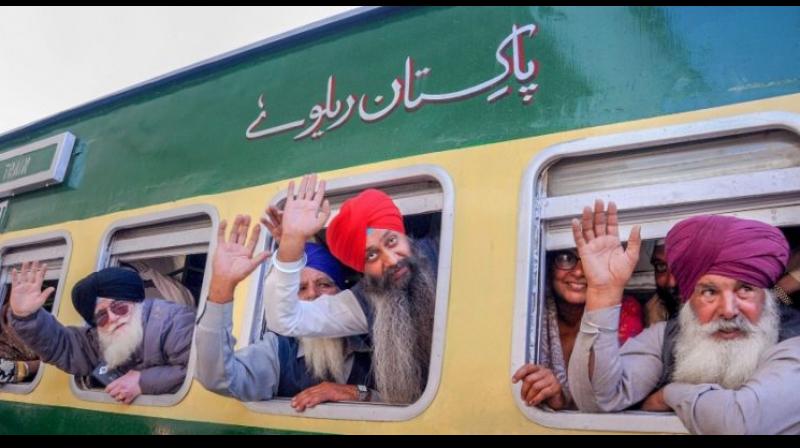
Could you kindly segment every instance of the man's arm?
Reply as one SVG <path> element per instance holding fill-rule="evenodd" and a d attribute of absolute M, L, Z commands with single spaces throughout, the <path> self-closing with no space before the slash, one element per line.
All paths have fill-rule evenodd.
<path fill-rule="evenodd" d="M 89 375 L 101 359 L 97 349 L 96 335 L 92 334 L 90 328 L 67 327 L 63 326 L 49 313 L 40 309 L 27 317 L 19 317 L 11 313 L 10 323 L 24 343 L 40 357 L 42 361 L 49 363 L 68 373 L 75 375 Z"/>
<path fill-rule="evenodd" d="M 624 410 L 644 399 L 656 386 L 662 374 L 663 368 L 661 353 L 665 326 L 664 322 L 658 323 L 646 329 L 636 337 L 629 339 L 620 349 L 617 330 L 620 306 L 585 312 L 569 363 L 568 379 L 573 399 L 580 410 L 590 412 L 611 412 Z"/>
<path fill-rule="evenodd" d="M 20 270 L 13 269 L 11 275 L 11 290 L 9 298 L 10 307 L 9 322 L 22 341 L 44 361 L 55 365 L 66 372 L 78 375 L 85 375 L 91 372 L 98 361 L 96 334 L 91 332 L 88 328 L 64 327 L 49 313 L 41 309 L 42 305 L 55 288 L 50 287 L 42 291 L 42 285 L 48 266 L 34 261 L 23 263 Z"/>
<path fill-rule="evenodd" d="M 233 397 L 243 401 L 258 401 L 272 399 L 277 392 L 279 381 L 279 358 L 277 337 L 272 333 L 267 333 L 262 341 L 252 344 L 234 353 L 235 339 L 231 334 L 232 326 L 232 303 L 220 304 L 209 302 L 196 329 L 197 355 L 196 377 L 205 388 L 219 394 Z"/>
<path fill-rule="evenodd" d="M 672 383 L 664 387 L 664 399 L 691 432 L 697 434 L 800 434 L 800 400 L 796 399 L 798 383 L 800 385 L 800 338 L 792 338 L 778 344 L 767 352 L 766 359 L 750 380 L 737 390 L 725 389 L 715 384 L 698 384 Z"/>
<path fill-rule="evenodd" d="M 338 337 L 362 334 L 368 331 L 366 318 L 355 297 L 349 290 L 333 296 L 323 296 L 311 302 L 300 301 L 298 295 L 301 271 L 305 265 L 304 246 L 308 239 L 322 229 L 330 214 L 330 206 L 325 197 L 325 181 L 317 181 L 316 175 L 305 175 L 296 190 L 293 181 L 288 184 L 286 204 L 278 223 L 273 221 L 270 229 L 280 228 L 281 244 L 273 260 L 273 268 L 265 280 L 264 295 L 265 313 L 269 330 L 291 337 L 307 336 Z"/>
<path fill-rule="evenodd" d="M 301 266 L 293 272 L 289 269 L 282 270 L 279 260 L 275 260 L 275 264 L 266 279 L 264 289 L 264 305 L 267 324 L 270 330 L 283 335 L 293 337 L 342 337 L 368 333 L 367 319 L 353 293 L 349 290 L 342 291 L 332 296 L 324 295 L 313 301 L 301 301 L 298 296 Z"/>

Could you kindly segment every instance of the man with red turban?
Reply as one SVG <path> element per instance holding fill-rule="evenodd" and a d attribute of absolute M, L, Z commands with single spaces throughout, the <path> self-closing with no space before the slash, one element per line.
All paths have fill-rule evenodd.
<path fill-rule="evenodd" d="M 641 403 L 641 409 L 648 411 L 674 411 L 691 433 L 800 433 L 800 400 L 786 399 L 793 396 L 800 381 L 800 341 L 792 331 L 783 331 L 778 303 L 770 289 L 784 272 L 789 256 L 788 243 L 779 229 L 761 222 L 724 216 L 702 215 L 681 221 L 670 230 L 666 238 L 666 254 L 669 267 L 677 282 L 682 304 L 677 318 L 653 325 L 620 347 L 616 339 L 620 298 L 637 262 L 641 243 L 638 225 L 634 227 L 624 250 L 618 236 L 616 206 L 611 202 L 606 212 L 603 202 L 598 200 L 593 211 L 586 206 L 581 221 L 573 219 L 573 232 L 587 280 L 587 304 L 569 367 L 570 389 L 580 410 L 594 412 L 620 411 Z"/>
<path fill-rule="evenodd" d="M 296 192 L 294 182 L 290 182 L 282 217 L 282 237 L 279 249 L 273 257 L 273 268 L 265 282 L 265 312 L 269 329 L 284 336 L 301 337 L 339 337 L 368 334 L 373 344 L 372 369 L 380 399 L 389 403 L 406 404 L 416 401 L 425 389 L 430 359 L 435 305 L 436 277 L 434 267 L 438 261 L 438 244 L 428 237 L 413 242 L 406 234 L 402 215 L 390 197 L 380 190 L 368 189 L 345 201 L 327 229 L 326 239 L 332 254 L 348 267 L 365 275 L 353 288 L 331 295 L 324 295 L 312 302 L 304 302 L 298 298 L 299 273 L 306 264 L 303 248 L 305 242 L 323 228 L 330 214 L 330 206 L 324 198 L 325 183 L 312 176 L 304 176 Z"/>

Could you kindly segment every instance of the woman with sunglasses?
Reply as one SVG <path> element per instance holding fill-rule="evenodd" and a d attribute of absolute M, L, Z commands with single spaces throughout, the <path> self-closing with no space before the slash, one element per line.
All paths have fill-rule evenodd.
<path fill-rule="evenodd" d="M 575 249 L 571 249 L 548 254 L 547 261 L 549 280 L 547 284 L 545 314 L 540 337 L 540 364 L 527 363 L 516 371 L 512 378 L 513 384 L 522 381 L 521 398 L 529 407 L 545 403 L 554 410 L 574 408 L 567 381 L 567 368 L 572 350 L 578 333 L 585 306 L 587 283 L 581 262 Z M 643 308 L 633 296 L 627 296 L 623 298 L 618 334 L 620 345 L 643 330 Z"/>

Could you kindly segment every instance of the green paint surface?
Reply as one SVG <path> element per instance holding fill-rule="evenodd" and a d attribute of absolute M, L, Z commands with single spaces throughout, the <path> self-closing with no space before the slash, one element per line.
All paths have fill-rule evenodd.
<path fill-rule="evenodd" d="M 301 432 L 201 422 L 186 421 L 93 411 L 65 407 L 36 405 L 0 401 L 0 434 L 57 434 L 80 435 L 117 434 L 214 434 L 240 435 L 267 434 L 306 434 Z"/>
<path fill-rule="evenodd" d="M 9 182 L 45 171 L 49 170 L 58 144 L 54 144 L 47 147 L 13 157 L 0 162 L 0 182 Z"/>
<path fill-rule="evenodd" d="M 130 97 L 102 104 L 80 115 L 41 129 L 0 137 L 0 152 L 68 130 L 78 138 L 65 183 L 12 198 L 7 231 L 89 217 L 199 195 L 227 191 L 317 172 L 402 157 L 724 105 L 800 92 L 800 7 L 439 7 L 402 9 L 369 22 L 347 26 L 314 39 L 264 51 L 221 69 L 199 71 L 178 82 L 158 85 Z M 524 55 L 537 61 L 537 90 L 526 106 L 517 90 L 523 86 L 512 76 L 496 88 L 508 85 L 511 93 L 491 103 L 486 98 L 494 89 L 467 99 L 425 105 L 411 112 L 401 105 L 379 122 L 365 123 L 356 115 L 318 138 L 293 139 L 304 128 L 250 141 L 244 133 L 260 112 L 257 100 L 262 93 L 268 116 L 258 130 L 309 118 L 313 105 L 324 104 L 329 76 L 336 76 L 335 98 L 343 102 L 351 94 L 374 112 L 392 100 L 392 80 L 403 76 L 405 57 L 412 57 L 418 70 L 428 67 L 431 71 L 413 84 L 416 93 L 440 94 L 465 89 L 497 76 L 504 69 L 494 56 L 499 44 L 512 32 L 512 26 L 534 23 L 538 29 L 536 37 L 523 39 Z M 323 130 L 339 117 L 324 121 Z M 373 101 L 383 95 L 381 105 Z"/>

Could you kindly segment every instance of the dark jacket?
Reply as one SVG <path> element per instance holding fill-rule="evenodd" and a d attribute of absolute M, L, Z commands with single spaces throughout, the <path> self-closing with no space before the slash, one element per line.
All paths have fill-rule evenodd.
<path fill-rule="evenodd" d="M 129 361 L 118 367 L 120 373 L 135 369 L 141 373 L 139 384 L 143 394 L 163 394 L 176 392 L 184 381 L 192 342 L 195 314 L 194 310 L 185 306 L 158 299 L 146 299 L 142 304 L 143 342 L 134 352 Z M 96 327 L 64 327 L 48 312 L 41 310 L 22 319 L 11 314 L 11 325 L 23 341 L 46 362 L 74 375 L 88 375 L 103 361 Z"/>

